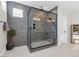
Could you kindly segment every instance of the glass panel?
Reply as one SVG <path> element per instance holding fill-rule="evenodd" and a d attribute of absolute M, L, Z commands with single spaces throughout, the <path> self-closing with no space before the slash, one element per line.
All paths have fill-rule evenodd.
<path fill-rule="evenodd" d="M 31 37 L 31 48 L 36 48 L 42 46 L 49 45 L 50 44 L 54 44 L 55 43 L 56 35 L 56 25 L 55 27 L 56 19 L 56 15 L 55 15 L 51 13 L 47 13 L 39 10 L 33 9 L 31 9 L 31 11 L 29 15 L 30 16 L 29 19 L 30 22 L 29 23 L 30 25 L 28 26 L 32 29 L 30 31 Z"/>

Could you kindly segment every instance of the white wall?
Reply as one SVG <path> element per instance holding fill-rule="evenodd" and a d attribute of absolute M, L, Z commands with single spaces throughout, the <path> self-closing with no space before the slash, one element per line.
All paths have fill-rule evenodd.
<path fill-rule="evenodd" d="M 64 25 L 64 23 L 60 23 L 63 21 L 60 19 L 60 15 L 62 15 L 67 17 L 67 42 L 65 43 L 70 43 L 70 25 L 71 13 L 62 7 L 62 4 L 59 4 L 58 7 L 58 45 L 62 44 L 61 43 L 61 39 L 62 37 L 61 32 L 62 34 L 61 25 Z M 64 40 L 64 39 L 63 38 L 63 40 Z"/>
<path fill-rule="evenodd" d="M 71 24 L 79 24 L 79 11 L 76 11 L 75 13 L 74 11 L 71 17 Z"/>
<path fill-rule="evenodd" d="M 7 36 L 7 35 L 6 31 L 3 31 L 3 23 L 0 22 L 0 56 L 1 56 L 5 53 L 6 49 Z M 6 22 L 7 21 L 6 16 L 3 10 L 2 11 L 1 1 L 0 4 L 0 21 L 5 21 Z"/>

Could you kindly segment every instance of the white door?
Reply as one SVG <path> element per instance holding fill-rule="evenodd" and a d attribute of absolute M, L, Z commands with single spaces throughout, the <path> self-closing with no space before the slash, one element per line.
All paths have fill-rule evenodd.
<path fill-rule="evenodd" d="M 59 26 L 58 24 L 59 28 L 59 44 L 67 43 L 67 17 L 62 15 L 60 15 L 59 18 Z"/>

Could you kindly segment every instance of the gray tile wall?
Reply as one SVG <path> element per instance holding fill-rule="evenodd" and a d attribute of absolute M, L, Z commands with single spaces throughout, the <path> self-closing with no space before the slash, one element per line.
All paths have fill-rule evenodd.
<path fill-rule="evenodd" d="M 7 9 L 8 13 L 7 15 L 8 15 L 7 19 L 8 18 L 9 27 L 12 29 L 16 30 L 16 35 L 14 39 L 16 47 L 17 46 L 26 45 L 27 39 L 27 14 L 29 10 L 29 7 L 27 7 L 23 5 L 13 2 L 8 1 L 7 3 L 7 7 L 8 11 Z M 13 8 L 16 8 L 24 10 L 23 11 L 23 18 L 18 17 L 14 17 L 13 14 Z"/>

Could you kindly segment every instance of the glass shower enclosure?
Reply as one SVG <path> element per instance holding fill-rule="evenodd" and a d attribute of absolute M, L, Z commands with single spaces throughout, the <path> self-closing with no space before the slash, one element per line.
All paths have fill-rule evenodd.
<path fill-rule="evenodd" d="M 37 9 L 33 8 L 30 8 L 30 10 L 28 16 L 28 38 L 27 42 L 29 47 L 32 49 L 40 48 L 43 47 L 51 45 L 56 45 L 57 39 L 57 15 L 53 13 L 44 11 L 42 10 Z"/>

